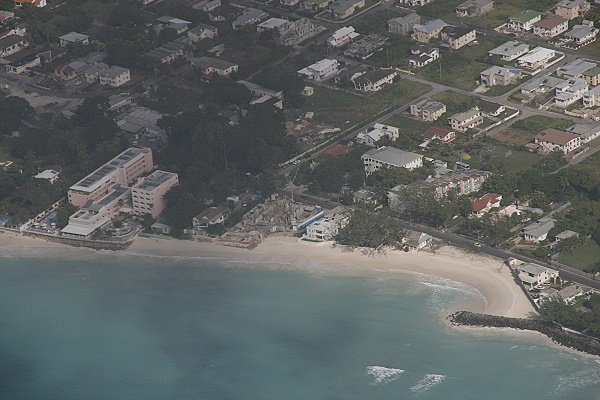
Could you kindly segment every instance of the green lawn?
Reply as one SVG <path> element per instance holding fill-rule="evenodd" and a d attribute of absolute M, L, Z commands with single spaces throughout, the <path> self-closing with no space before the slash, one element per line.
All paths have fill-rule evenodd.
<path fill-rule="evenodd" d="M 600 260 L 600 247 L 595 241 L 591 240 L 587 240 L 584 244 L 579 247 L 571 254 L 565 254 L 560 256 L 557 260 L 562 263 L 581 270 L 591 265 Z"/>
<path fill-rule="evenodd" d="M 393 18 L 401 16 L 403 13 L 393 9 L 379 11 L 356 20 L 351 24 L 357 32 L 364 35 L 374 33 L 375 33 L 393 36 L 387 32 L 387 21 Z"/>
<path fill-rule="evenodd" d="M 488 51 L 498 46 L 507 41 L 506 38 L 498 37 L 484 36 L 477 39 L 480 44 L 473 46 L 467 46 L 449 53 L 442 53 L 439 59 L 428 66 L 420 70 L 417 75 L 428 80 L 447 85 L 467 90 L 472 90 L 476 88 L 480 79 L 480 73 L 490 67 L 492 63 L 488 58 Z"/>
<path fill-rule="evenodd" d="M 440 102 L 446 105 L 447 111 L 448 116 L 459 112 L 463 112 L 468 110 L 474 103 L 475 97 L 464 94 L 451 91 L 446 91 L 433 95 L 431 98 L 436 101 Z"/>
<path fill-rule="evenodd" d="M 485 95 L 490 96 L 500 96 L 505 94 L 512 90 L 521 85 L 526 81 L 532 78 L 531 77 L 530 75 L 525 75 L 525 76 L 517 81 L 517 83 L 510 85 L 502 86 L 498 86 L 500 85 L 493 86 L 488 90 L 485 93 Z"/>
<path fill-rule="evenodd" d="M 572 121 L 560 118 L 553 118 L 545 116 L 540 115 L 536 115 L 519 120 L 512 124 L 512 128 L 530 131 L 531 132 L 535 132 L 536 134 L 546 129 L 552 128 L 560 130 L 563 130 L 572 125 L 573 125 Z"/>
<path fill-rule="evenodd" d="M 395 115 L 383 123 L 396 127 L 400 128 L 404 132 L 415 132 L 421 134 L 431 125 L 431 123 L 423 121 L 413 119 L 398 115 Z"/>

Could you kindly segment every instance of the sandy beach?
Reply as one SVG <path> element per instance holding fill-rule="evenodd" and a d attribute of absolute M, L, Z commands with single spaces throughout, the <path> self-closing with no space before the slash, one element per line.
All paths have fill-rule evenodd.
<path fill-rule="evenodd" d="M 469 304 L 469 311 L 480 312 L 511 317 L 526 317 L 535 312 L 519 286 L 515 283 L 508 268 L 501 260 L 483 255 L 466 252 L 451 246 L 445 246 L 434 251 L 423 251 L 418 253 L 388 250 L 381 254 L 366 255 L 359 249 L 348 251 L 328 243 L 316 243 L 301 241 L 294 237 L 279 235 L 269 237 L 253 250 L 242 249 L 210 243 L 179 240 L 160 240 L 149 238 L 138 237 L 127 251 L 131 253 L 161 256 L 204 257 L 284 260 L 288 268 L 303 268 L 307 261 L 347 267 L 349 274 L 357 274 L 365 270 L 356 267 L 363 267 L 383 271 L 409 271 L 441 277 L 464 283 L 476 288 L 485 297 L 485 303 Z M 58 247 L 63 245 L 16 234 L 1 233 L 0 238 L 0 246 Z M 293 260 L 299 261 L 296 267 Z"/>

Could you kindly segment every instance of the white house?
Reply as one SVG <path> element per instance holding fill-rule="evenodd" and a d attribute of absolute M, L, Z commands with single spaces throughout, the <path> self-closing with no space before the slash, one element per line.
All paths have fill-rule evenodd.
<path fill-rule="evenodd" d="M 395 69 L 378 69 L 366 72 L 352 79 L 356 90 L 359 90 L 367 92 L 375 92 L 381 90 L 383 87 L 392 83 L 397 73 Z"/>
<path fill-rule="evenodd" d="M 599 86 L 595 86 L 587 91 L 583 94 L 583 106 L 587 108 L 593 107 L 597 105 L 600 105 L 600 84 Z"/>
<path fill-rule="evenodd" d="M 440 117 L 446 112 L 446 106 L 442 103 L 433 100 L 429 98 L 420 101 L 410 106 L 410 111 L 411 115 L 417 118 L 421 119 L 425 121 L 436 121 Z"/>
<path fill-rule="evenodd" d="M 456 50 L 472 42 L 476 39 L 476 29 L 468 27 L 460 26 L 446 26 L 441 30 L 440 37 L 443 42 L 447 44 L 450 48 Z"/>
<path fill-rule="evenodd" d="M 531 31 L 535 23 L 541 20 L 542 15 L 538 11 L 526 10 L 518 13 L 510 17 L 506 28 L 516 31 Z"/>
<path fill-rule="evenodd" d="M 419 154 L 408 152 L 392 147 L 384 146 L 378 149 L 373 149 L 368 151 L 361 156 L 364 166 L 366 175 L 368 176 L 372 173 L 382 168 L 389 167 L 401 167 L 412 170 L 423 166 L 423 156 Z"/>
<path fill-rule="evenodd" d="M 522 231 L 525 242 L 538 243 L 546 239 L 549 231 L 554 227 L 556 220 L 552 218 L 548 217 L 544 217 L 539 220 L 525 227 Z"/>
<path fill-rule="evenodd" d="M 421 17 L 415 13 L 411 13 L 403 17 L 398 17 L 388 20 L 387 24 L 388 26 L 388 32 L 397 34 L 404 35 L 408 34 L 412 29 L 414 25 L 420 23 Z"/>
<path fill-rule="evenodd" d="M 439 58 L 439 49 L 432 47 L 429 45 L 422 44 L 411 47 L 411 56 L 409 56 L 408 61 L 411 67 L 422 67 L 427 65 Z"/>
<path fill-rule="evenodd" d="M 502 45 L 489 51 L 488 54 L 490 56 L 496 56 L 500 57 L 504 61 L 511 61 L 525 54 L 529 51 L 529 45 L 516 41 L 510 41 Z"/>
<path fill-rule="evenodd" d="M 423 134 L 424 138 L 428 140 L 438 140 L 444 143 L 448 143 L 456 138 L 456 133 L 454 130 L 443 127 L 435 126 L 430 126 Z"/>
<path fill-rule="evenodd" d="M 517 266 L 517 270 L 519 278 L 523 284 L 526 284 L 532 287 L 546 283 L 550 283 L 554 281 L 559 277 L 559 272 L 555 270 L 532 263 L 526 263 Z"/>
<path fill-rule="evenodd" d="M 582 77 L 583 73 L 597 66 L 595 62 L 584 60 L 578 58 L 556 69 L 556 76 L 563 78 L 578 78 Z"/>
<path fill-rule="evenodd" d="M 472 204 L 473 209 L 473 213 L 478 217 L 488 212 L 494 208 L 499 208 L 502 198 L 502 194 L 491 194 L 487 194 L 474 200 Z"/>
<path fill-rule="evenodd" d="M 374 127 L 361 132 L 356 136 L 356 141 L 359 143 L 364 144 L 371 147 L 376 147 L 378 141 L 385 137 L 386 137 L 391 141 L 396 141 L 399 136 L 399 128 L 378 123 L 375 123 Z"/>
<path fill-rule="evenodd" d="M 328 78 L 337 74 L 338 70 L 339 62 L 334 59 L 324 59 L 298 71 L 297 74 L 302 78 L 317 81 L 322 81 Z"/>
<path fill-rule="evenodd" d="M 232 74 L 238 72 L 239 67 L 237 64 L 225 61 L 225 60 L 209 57 L 200 57 L 188 59 L 192 66 L 198 67 L 202 70 L 203 74 L 207 75 L 216 74 L 222 77 L 228 77 Z"/>
<path fill-rule="evenodd" d="M 338 233 L 338 227 L 336 223 L 332 221 L 323 220 L 319 220 L 312 223 L 306 227 L 306 234 L 302 236 L 304 240 L 305 239 L 315 241 L 328 241 L 333 239 Z"/>
<path fill-rule="evenodd" d="M 218 28 L 205 24 L 198 24 L 197 26 L 187 31 L 187 36 L 192 42 L 196 43 L 203 39 L 207 38 L 212 39 L 218 36 Z"/>
<path fill-rule="evenodd" d="M 79 43 L 83 44 L 84 45 L 88 45 L 89 43 L 89 36 L 75 32 L 71 32 L 59 37 L 60 45 L 64 47 L 70 44 Z"/>
<path fill-rule="evenodd" d="M 520 67 L 526 68 L 531 70 L 535 70 L 542 67 L 545 67 L 548 62 L 553 58 L 554 58 L 556 54 L 555 50 L 545 48 L 541 47 L 537 47 L 530 51 L 526 54 L 522 56 L 517 60 Z"/>
<path fill-rule="evenodd" d="M 582 144 L 587 143 L 599 137 L 600 137 L 600 125 L 590 124 L 576 124 L 564 130 L 567 132 L 579 136 Z"/>
<path fill-rule="evenodd" d="M 99 75 L 100 84 L 109 86 L 114 87 L 118 87 L 130 81 L 131 80 L 130 69 L 118 66 L 112 66 L 100 72 Z"/>
<path fill-rule="evenodd" d="M 34 178 L 40 179 L 44 179 L 48 180 L 52 184 L 54 184 L 58 179 L 60 174 L 58 171 L 50 170 L 49 169 L 41 172 L 34 176 Z"/>
<path fill-rule="evenodd" d="M 465 112 L 455 114 L 448 118 L 448 121 L 452 129 L 460 131 L 465 132 L 469 129 L 473 128 L 483 123 L 483 116 L 481 115 L 481 111 L 475 108 L 473 108 Z"/>
<path fill-rule="evenodd" d="M 495 65 L 481 72 L 480 76 L 480 80 L 482 84 L 489 86 L 493 86 L 497 85 L 506 86 L 515 83 L 522 75 L 522 71 L 516 68 L 512 68 L 502 67 Z"/>
<path fill-rule="evenodd" d="M 557 15 L 552 17 L 541 20 L 537 22 L 533 25 L 533 32 L 534 34 L 543 38 L 550 38 L 558 35 L 568 30 L 568 20 L 560 16 Z"/>
<path fill-rule="evenodd" d="M 598 29 L 592 26 L 582 25 L 575 25 L 572 29 L 563 36 L 564 39 L 571 41 L 578 45 L 582 45 L 595 39 L 598 32 Z"/>
<path fill-rule="evenodd" d="M 342 47 L 346 44 L 351 42 L 361 34 L 355 32 L 355 29 L 351 26 L 346 26 L 348 27 L 343 27 L 337 30 L 327 39 L 327 43 L 329 47 L 336 48 Z"/>
<path fill-rule="evenodd" d="M 566 107 L 583 98 L 584 93 L 588 91 L 589 86 L 587 82 L 583 79 L 579 78 L 571 78 L 556 86 L 556 90 L 554 100 L 557 105 L 561 107 Z"/>
<path fill-rule="evenodd" d="M 421 250 L 426 247 L 431 245 L 433 238 L 429 235 L 425 233 L 411 230 L 407 230 L 407 231 L 403 238 L 401 242 L 405 245 L 408 250 L 417 252 Z"/>
<path fill-rule="evenodd" d="M 206 209 L 194 217 L 192 221 L 192 225 L 194 228 L 205 229 L 211 225 L 219 224 L 224 222 L 227 218 L 227 214 L 225 209 L 222 205 L 217 207 L 210 207 Z"/>
<path fill-rule="evenodd" d="M 541 149 L 545 152 L 561 151 L 564 155 L 581 146 L 581 140 L 580 136 L 570 133 L 550 128 L 543 131 L 534 137 L 534 143 L 539 145 Z"/>

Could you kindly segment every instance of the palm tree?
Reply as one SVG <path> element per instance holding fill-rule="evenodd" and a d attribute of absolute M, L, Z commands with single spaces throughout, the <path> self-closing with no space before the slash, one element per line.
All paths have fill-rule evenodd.
<path fill-rule="evenodd" d="M 566 175 L 565 176 L 564 174 L 559 177 L 559 184 L 561 187 L 561 193 L 563 193 L 566 188 L 570 186 L 570 183 Z"/>

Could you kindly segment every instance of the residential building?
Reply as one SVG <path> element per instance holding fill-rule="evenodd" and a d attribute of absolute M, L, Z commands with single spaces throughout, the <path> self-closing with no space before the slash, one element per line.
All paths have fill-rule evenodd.
<path fill-rule="evenodd" d="M 531 287 L 553 282 L 559 277 L 559 271 L 554 270 L 537 264 L 531 263 L 525 263 L 517 266 L 518 276 L 522 283 L 530 286 Z"/>
<path fill-rule="evenodd" d="M 232 23 L 232 27 L 235 31 L 241 29 L 246 26 L 253 25 L 262 21 L 268 18 L 269 14 L 262 10 L 254 8 L 246 8 Z"/>
<path fill-rule="evenodd" d="M 399 0 L 399 3 L 407 6 L 412 8 L 421 7 L 433 1 L 434 0 Z"/>
<path fill-rule="evenodd" d="M 356 142 L 372 147 L 376 147 L 378 141 L 385 137 L 390 141 L 396 141 L 399 136 L 399 128 L 378 123 L 376 123 L 373 127 L 359 133 L 356 137 Z"/>
<path fill-rule="evenodd" d="M 99 76 L 102 71 L 106 70 L 109 66 L 108 64 L 101 62 L 95 64 L 90 66 L 83 71 L 83 74 L 87 82 L 91 83 L 95 82 L 99 80 Z"/>
<path fill-rule="evenodd" d="M 582 25 L 576 25 L 562 37 L 566 40 L 571 41 L 578 45 L 584 45 L 591 41 L 595 40 L 598 30 L 592 26 Z"/>
<path fill-rule="evenodd" d="M 526 68 L 532 70 L 536 70 L 545 67 L 550 60 L 554 58 L 556 54 L 555 50 L 545 48 L 541 47 L 537 47 L 530 51 L 526 54 L 522 56 L 517 60 L 520 67 Z"/>
<path fill-rule="evenodd" d="M 581 76 L 589 85 L 594 86 L 600 84 L 600 66 L 596 66 L 582 73 Z"/>
<path fill-rule="evenodd" d="M 99 73 L 99 78 L 100 84 L 109 86 L 114 87 L 118 87 L 130 81 L 131 80 L 130 69 L 118 66 L 112 66 L 104 70 Z"/>
<path fill-rule="evenodd" d="M 333 222 L 337 225 L 337 227 L 341 229 L 345 227 L 349 223 L 351 215 L 351 209 L 345 206 L 336 206 L 336 207 L 324 213 L 323 220 Z"/>
<path fill-rule="evenodd" d="M 327 39 L 327 43 L 329 47 L 334 48 L 338 48 L 343 46 L 351 42 L 359 36 L 361 35 L 354 31 L 356 30 L 351 26 L 346 26 L 348 27 L 343 27 L 337 30 Z"/>
<path fill-rule="evenodd" d="M 421 232 L 411 230 L 407 230 L 401 241 L 409 251 L 413 251 L 417 252 L 431 245 L 433 238 L 428 234 Z"/>
<path fill-rule="evenodd" d="M 428 22 L 424 24 L 415 24 L 413 27 L 413 33 L 411 36 L 414 40 L 425 43 L 427 43 L 432 39 L 438 38 L 442 30 L 447 24 L 440 19 L 436 19 Z"/>
<path fill-rule="evenodd" d="M 41 61 L 39 56 L 35 54 L 30 54 L 19 59 L 14 61 L 13 61 L 6 65 L 6 70 L 9 72 L 19 74 L 27 70 L 41 65 Z"/>
<path fill-rule="evenodd" d="M 159 61 L 163 64 L 169 64 L 173 62 L 184 55 L 185 44 L 173 41 L 165 44 L 146 53 L 147 56 L 151 58 Z"/>
<path fill-rule="evenodd" d="M 543 76 L 539 78 L 531 80 L 522 85 L 520 90 L 522 95 L 530 96 L 534 96 L 541 93 L 546 93 L 551 91 L 555 91 L 556 86 L 564 82 L 564 80 L 550 76 Z"/>
<path fill-rule="evenodd" d="M 137 183 L 131 187 L 132 195 L 132 204 L 134 213 L 138 215 L 150 214 L 155 219 L 162 213 L 166 205 L 164 198 L 166 192 L 179 183 L 177 174 L 164 171 L 158 170 L 145 177 L 139 179 Z"/>
<path fill-rule="evenodd" d="M 583 94 L 583 106 L 587 108 L 593 107 L 599 105 L 600 105 L 600 85 L 592 88 L 587 91 Z"/>
<path fill-rule="evenodd" d="M 377 198 L 377 197 L 374 192 L 369 191 L 362 189 L 359 190 L 353 193 L 353 203 L 361 203 L 372 204 L 374 205 L 378 203 Z"/>
<path fill-rule="evenodd" d="M 344 83 L 350 81 L 352 81 L 357 77 L 367 72 L 368 68 L 363 65 L 347 65 L 344 69 L 340 70 L 338 74 L 334 78 L 334 83 Z"/>
<path fill-rule="evenodd" d="M 331 221 L 323 220 L 319 220 L 312 223 L 306 227 L 306 233 L 303 237 L 303 239 L 314 241 L 319 241 L 319 242 L 332 240 L 338 233 L 338 227 L 336 223 Z"/>
<path fill-rule="evenodd" d="M 71 31 L 73 32 L 71 32 L 59 37 L 60 45 L 61 46 L 65 47 L 71 44 L 80 43 L 84 45 L 89 45 L 89 36 L 75 32 Z"/>
<path fill-rule="evenodd" d="M 565 78 L 577 78 L 582 77 L 584 72 L 593 68 L 596 67 L 597 64 L 591 61 L 584 60 L 580 59 L 576 59 L 573 61 L 568 63 L 557 69 L 556 73 L 558 77 Z"/>
<path fill-rule="evenodd" d="M 227 218 L 227 214 L 226 210 L 224 206 L 220 206 L 216 207 L 210 207 L 206 209 L 197 215 L 193 218 L 192 223 L 193 228 L 198 229 L 205 229 L 212 225 L 218 224 L 222 224 Z"/>
<path fill-rule="evenodd" d="M 587 298 L 594 291 L 589 287 L 577 284 L 572 284 L 558 291 L 554 296 L 562 301 L 566 304 L 573 304 L 583 297 Z"/>
<path fill-rule="evenodd" d="M 359 9 L 365 7 L 365 0 L 336 0 L 331 4 L 329 6 L 329 10 L 333 15 L 337 19 L 346 19 Z"/>
<path fill-rule="evenodd" d="M 48 1 L 44 0 L 13 0 L 16 6 L 19 7 L 23 6 L 25 4 L 29 4 L 41 8 L 46 6 Z"/>
<path fill-rule="evenodd" d="M 584 16 L 590 9 L 590 4 L 584 0 L 563 0 L 556 4 L 555 11 L 554 9 L 555 14 L 569 20 Z"/>
<path fill-rule="evenodd" d="M 428 98 L 415 103 L 410 106 L 410 111 L 411 115 L 422 120 L 427 121 L 435 121 L 443 115 L 446 111 L 446 105 L 442 103 L 433 100 Z"/>
<path fill-rule="evenodd" d="M 156 20 L 161 28 L 169 28 L 174 30 L 178 35 L 183 33 L 188 30 L 192 22 L 173 17 L 165 15 L 156 19 Z"/>
<path fill-rule="evenodd" d="M 281 26 L 286 24 L 289 21 L 285 19 L 277 18 L 269 18 L 269 19 L 256 25 L 256 30 L 259 34 L 260 33 L 267 31 L 274 31 Z"/>
<path fill-rule="evenodd" d="M 510 17 L 506 28 L 516 31 L 531 31 L 535 23 L 541 20 L 542 15 L 538 11 L 526 10 L 518 13 Z"/>
<path fill-rule="evenodd" d="M 554 100 L 557 105 L 561 107 L 566 107 L 583 98 L 584 93 L 588 91 L 589 86 L 587 82 L 583 79 L 579 78 L 571 78 L 556 86 L 556 92 Z"/>
<path fill-rule="evenodd" d="M 443 143 L 448 143 L 456 138 L 456 133 L 454 130 L 443 127 L 437 126 L 430 126 L 423 134 L 424 138 L 428 140 L 438 140 Z"/>
<path fill-rule="evenodd" d="M 408 61 L 410 66 L 416 68 L 422 67 L 431 63 L 439 58 L 439 49 L 431 46 L 427 44 L 419 44 L 421 45 L 416 45 L 411 48 L 411 56 L 408 57 Z"/>
<path fill-rule="evenodd" d="M 448 121 L 452 129 L 464 132 L 477 126 L 483 123 L 483 117 L 478 109 L 473 108 L 465 112 L 455 114 L 448 118 Z"/>
<path fill-rule="evenodd" d="M 480 80 L 482 84 L 489 86 L 493 86 L 497 85 L 504 86 L 510 85 L 516 83 L 522 76 L 522 70 L 516 68 L 512 68 L 493 66 L 481 72 L 480 76 Z"/>
<path fill-rule="evenodd" d="M 358 90 L 368 92 L 375 92 L 381 90 L 385 86 L 393 83 L 393 81 L 397 74 L 395 69 L 384 69 L 380 68 L 372 71 L 368 71 L 352 80 L 354 84 L 355 89 Z"/>
<path fill-rule="evenodd" d="M 165 130 L 157 125 L 158 121 L 165 116 L 161 113 L 141 106 L 134 106 L 125 113 L 119 116 L 116 121 L 122 135 L 132 141 L 138 140 L 143 138 L 151 142 L 162 141 L 166 141 L 166 134 Z"/>
<path fill-rule="evenodd" d="M 200 69 L 204 75 L 211 75 L 216 74 L 222 77 L 228 77 L 232 74 L 238 72 L 239 67 L 237 64 L 233 63 L 220 59 L 209 57 L 195 57 L 189 59 L 192 66 Z"/>
<path fill-rule="evenodd" d="M 388 193 L 390 208 L 395 209 L 401 209 L 405 190 L 411 192 L 432 192 L 436 197 L 441 198 L 446 196 L 450 193 L 454 193 L 458 195 L 467 195 L 479 191 L 491 173 L 473 169 L 471 170 L 455 171 L 438 176 L 429 178 L 424 181 L 419 181 L 406 185 L 399 185 L 391 189 Z"/>
<path fill-rule="evenodd" d="M 34 176 L 34 178 L 40 179 L 44 179 L 48 180 L 51 184 L 54 184 L 58 179 L 60 175 L 61 174 L 57 171 L 48 169 L 41 172 Z"/>
<path fill-rule="evenodd" d="M 54 73 L 61 78 L 65 80 L 71 80 L 84 75 L 85 70 L 90 67 L 90 64 L 82 60 L 78 59 L 68 63 L 60 65 L 54 68 Z"/>
<path fill-rule="evenodd" d="M 112 95 L 108 97 L 109 106 L 109 110 L 114 111 L 119 111 L 123 108 L 133 103 L 135 98 L 126 93 Z"/>
<path fill-rule="evenodd" d="M 585 144 L 599 137 L 600 137 L 600 125 L 586 124 L 576 124 L 564 130 L 567 132 L 576 135 L 580 137 L 581 144 Z"/>
<path fill-rule="evenodd" d="M 529 45 L 516 41 L 510 41 L 502 45 L 489 51 L 488 53 L 489 57 L 496 56 L 500 57 L 504 61 L 511 61 L 525 54 L 529 51 Z"/>
<path fill-rule="evenodd" d="M 496 117 L 506 110 L 506 106 L 502 104 L 496 103 L 481 99 L 478 99 L 476 103 L 475 108 L 481 111 L 482 115 L 485 117 Z"/>
<path fill-rule="evenodd" d="M 192 42 L 196 43 L 203 39 L 207 38 L 209 39 L 213 39 L 218 36 L 218 29 L 210 25 L 200 23 L 195 27 L 187 31 L 186 35 Z"/>
<path fill-rule="evenodd" d="M 403 17 L 398 17 L 391 19 L 387 22 L 388 32 L 402 35 L 406 35 L 411 32 L 415 24 L 420 24 L 421 18 L 417 13 L 411 13 Z"/>
<path fill-rule="evenodd" d="M 245 86 L 251 93 L 255 97 L 269 96 L 275 98 L 279 99 L 283 99 L 284 96 L 283 91 L 276 91 L 255 83 L 243 80 L 238 80 L 237 82 Z"/>
<path fill-rule="evenodd" d="M 502 198 L 502 194 L 487 194 L 483 196 L 474 200 L 472 204 L 473 210 L 473 214 L 478 217 L 479 217 L 495 208 L 499 208 Z"/>
<path fill-rule="evenodd" d="M 578 233 L 570 230 L 566 230 L 561 232 L 555 236 L 555 239 L 551 246 L 552 247 L 553 247 L 559 242 L 566 239 L 579 237 L 581 235 Z"/>
<path fill-rule="evenodd" d="M 15 14 L 12 12 L 4 10 L 0 10 L 0 23 L 4 23 L 7 21 L 9 21 L 14 18 Z"/>
<path fill-rule="evenodd" d="M 473 17 L 480 16 L 492 10 L 493 8 L 493 0 L 467 0 L 456 7 L 455 10 L 457 16 L 461 18 L 466 17 Z"/>
<path fill-rule="evenodd" d="M 25 37 L 13 34 L 2 38 L 0 38 L 0 58 L 6 57 L 11 55 L 27 47 L 28 45 L 27 39 Z"/>
<path fill-rule="evenodd" d="M 533 25 L 533 32 L 534 34 L 543 38 L 550 38 L 558 35 L 568 30 L 568 19 L 561 17 L 563 16 L 556 15 L 549 18 L 544 19 L 537 22 Z"/>
<path fill-rule="evenodd" d="M 113 191 L 117 185 L 127 186 L 133 183 L 141 175 L 152 170 L 153 166 L 152 153 L 151 149 L 147 148 L 132 148 L 127 149 L 111 160 L 69 188 L 68 199 L 70 203 L 78 207 L 82 207 L 90 200 L 95 201 L 103 198 Z"/>
<path fill-rule="evenodd" d="M 280 2 L 282 6 L 290 8 L 295 6 L 300 3 L 300 0 L 280 0 Z"/>
<path fill-rule="evenodd" d="M 286 24 L 281 25 L 275 29 L 275 41 L 280 44 L 286 46 L 291 46 L 299 44 L 316 35 L 320 32 L 326 29 L 322 26 L 314 24 L 309 18 L 302 18 L 295 21 L 287 21 Z"/>
<path fill-rule="evenodd" d="M 465 27 L 449 26 L 445 26 L 440 33 L 440 37 L 443 42 L 449 45 L 450 49 L 456 50 L 472 42 L 476 39 L 476 32 L 475 28 Z"/>
<path fill-rule="evenodd" d="M 303 10 L 311 12 L 317 12 L 321 10 L 325 9 L 334 1 L 332 0 L 301 0 L 300 3 Z"/>
<path fill-rule="evenodd" d="M 234 6 L 230 4 L 226 3 L 211 9 L 208 13 L 210 21 L 217 22 L 232 21 L 242 14 L 244 8 Z"/>
<path fill-rule="evenodd" d="M 389 38 L 385 36 L 377 34 L 372 34 L 363 37 L 355 41 L 349 45 L 348 49 L 344 51 L 344 56 L 363 60 L 366 59 L 389 43 Z"/>
<path fill-rule="evenodd" d="M 403 151 L 399 149 L 391 147 L 384 146 L 378 149 L 373 149 L 368 151 L 361 156 L 362 161 L 363 161 L 366 174 L 368 176 L 372 173 L 382 168 L 391 167 L 401 167 L 412 170 L 423 166 L 423 156 L 415 153 Z"/>
<path fill-rule="evenodd" d="M 298 71 L 297 74 L 302 78 L 317 81 L 321 81 L 325 80 L 330 77 L 336 75 L 338 71 L 339 62 L 334 59 L 324 59 Z"/>
<path fill-rule="evenodd" d="M 547 152 L 560 151 L 564 154 L 566 154 L 581 146 L 581 140 L 580 136 L 570 133 L 550 128 L 543 131 L 534 137 L 534 143 L 539 145 L 542 151 Z"/>

